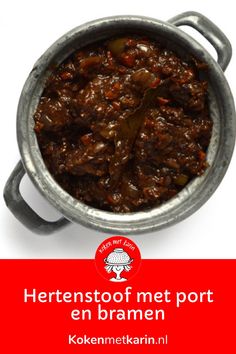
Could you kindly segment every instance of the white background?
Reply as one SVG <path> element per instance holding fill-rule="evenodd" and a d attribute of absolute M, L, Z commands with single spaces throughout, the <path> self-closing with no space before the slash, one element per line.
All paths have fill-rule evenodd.
<path fill-rule="evenodd" d="M 233 48 L 236 48 L 235 19 L 234 1 L 228 1 L 190 0 L 168 1 L 146 0 L 142 1 L 109 1 L 111 0 L 87 1 L 70 0 L 64 1 L 28 1 L 24 0 L 18 1 L 9 0 L 2 3 L 0 11 L 1 41 L 0 68 L 0 115 L 0 159 L 1 163 L 0 184 L 1 192 L 10 173 L 20 158 L 17 145 L 15 127 L 17 103 L 24 82 L 34 63 L 43 52 L 59 37 L 74 27 L 87 21 L 106 16 L 122 14 L 130 14 L 154 17 L 162 20 L 166 20 L 182 12 L 192 10 L 200 12 L 209 18 L 221 28 L 231 41 Z M 131 237 L 140 247 L 143 258 L 236 258 L 235 211 L 236 153 L 234 153 L 229 169 L 223 181 L 211 199 L 198 211 L 192 216 L 177 225 L 163 231 Z M 34 234 L 22 226 L 7 209 L 1 196 L 0 201 L 0 258 L 93 258 L 97 246 L 109 235 L 87 229 L 79 225 L 71 225 L 54 235 L 42 237 Z M 21 187 L 25 199 L 43 216 L 49 219 L 55 218 L 58 214 L 45 202 L 32 185 L 26 176 Z M 236 58 L 234 55 L 226 74 L 234 96 L 236 96 Z M 186 30 L 204 44 L 215 57 L 215 52 L 200 35 L 191 30 Z"/>

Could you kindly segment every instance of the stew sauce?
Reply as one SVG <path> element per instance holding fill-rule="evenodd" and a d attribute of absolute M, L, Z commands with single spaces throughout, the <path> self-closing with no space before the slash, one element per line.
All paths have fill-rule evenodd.
<path fill-rule="evenodd" d="M 209 115 L 207 99 L 207 82 L 200 78 L 200 72 L 207 69 L 205 64 L 197 62 L 194 58 L 187 63 L 174 53 L 153 40 L 136 36 L 129 36 L 109 40 L 77 51 L 53 71 L 47 82 L 35 114 L 35 130 L 42 155 L 48 169 L 55 179 L 69 194 L 87 204 L 100 209 L 123 213 L 143 210 L 154 207 L 173 197 L 195 177 L 203 174 L 207 167 L 206 154 L 212 131 L 212 121 Z"/>

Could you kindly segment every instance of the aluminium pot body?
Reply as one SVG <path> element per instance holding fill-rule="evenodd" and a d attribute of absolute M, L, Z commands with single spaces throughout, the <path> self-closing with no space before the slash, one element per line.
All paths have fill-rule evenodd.
<path fill-rule="evenodd" d="M 9 178 L 5 186 L 4 197 L 7 205 L 20 222 L 33 231 L 40 234 L 48 234 L 61 228 L 71 221 L 108 233 L 129 234 L 143 233 L 161 229 L 174 224 L 188 217 L 207 201 L 220 183 L 230 162 L 233 151 L 235 139 L 235 112 L 233 98 L 223 72 L 226 68 L 231 58 L 231 46 L 228 40 L 218 27 L 201 14 L 194 12 L 187 12 L 177 16 L 166 22 L 150 18 L 134 16 L 118 16 L 100 19 L 85 24 L 74 29 L 55 42 L 40 58 L 36 63 L 25 84 L 20 98 L 17 115 L 17 136 L 21 159 Z M 207 78 L 209 85 L 209 99 L 210 113 L 213 120 L 213 132 L 207 154 L 209 166 L 203 175 L 194 179 L 179 193 L 174 197 L 160 206 L 146 211 L 124 214 L 102 211 L 86 205 L 72 197 L 57 184 L 47 169 L 42 158 L 34 131 L 34 122 L 33 117 L 46 81 L 51 72 L 51 68 L 59 64 L 74 51 L 80 48 L 112 36 L 125 34 L 128 33 L 144 34 L 161 42 L 185 59 L 193 56 L 208 64 Z M 50 222 L 43 219 L 32 210 L 20 194 L 19 187 L 22 178 L 26 171 L 34 184 L 46 199 L 62 214 L 62 218 L 54 222 Z M 213 45 L 218 55 L 218 63 L 211 56 L 200 44 L 187 34 L 177 27 L 187 25 L 196 29 Z"/>

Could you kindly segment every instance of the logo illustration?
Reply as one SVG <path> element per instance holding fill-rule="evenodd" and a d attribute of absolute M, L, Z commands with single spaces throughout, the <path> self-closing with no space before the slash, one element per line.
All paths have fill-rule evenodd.
<path fill-rule="evenodd" d="M 108 273 L 114 272 L 116 275 L 116 277 L 111 278 L 110 281 L 119 282 L 126 281 L 127 279 L 123 277 L 121 277 L 121 273 L 124 271 L 128 272 L 130 271 L 132 266 L 129 265 L 134 261 L 132 260 L 127 252 L 125 252 L 123 248 L 116 248 L 108 255 L 109 256 L 103 260 L 106 264 L 105 268 Z"/>
<path fill-rule="evenodd" d="M 112 282 L 118 283 L 127 281 L 135 275 L 139 269 L 141 262 L 141 255 L 138 246 L 131 240 L 125 237 L 121 236 L 115 236 L 107 239 L 101 243 L 96 252 L 95 259 L 97 269 L 101 276 Z"/>

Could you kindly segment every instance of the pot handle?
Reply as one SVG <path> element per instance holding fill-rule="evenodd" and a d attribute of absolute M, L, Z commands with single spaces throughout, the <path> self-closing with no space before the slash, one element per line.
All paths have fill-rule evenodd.
<path fill-rule="evenodd" d="M 39 234 L 49 234 L 53 232 L 58 230 L 66 225 L 69 221 L 63 217 L 56 221 L 51 222 L 43 219 L 26 203 L 21 194 L 19 188 L 22 179 L 25 173 L 25 170 L 21 161 L 19 161 L 6 183 L 4 190 L 4 198 L 7 206 L 11 211 L 16 218 L 25 226 L 32 231 Z"/>
<path fill-rule="evenodd" d="M 224 72 L 227 67 L 230 61 L 232 54 L 232 48 L 230 43 L 228 39 L 220 29 L 212 22 L 207 18 L 198 12 L 190 11 L 191 12 L 186 12 L 171 18 L 168 22 L 176 26 L 180 26 L 187 25 L 194 28 L 204 36 L 212 45 L 215 49 L 217 53 L 218 57 L 218 63 Z"/>

